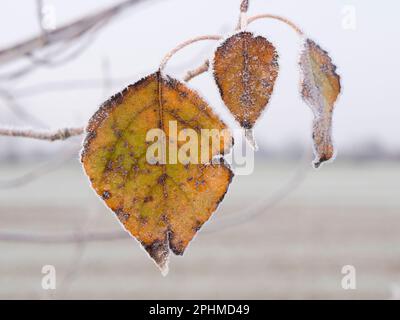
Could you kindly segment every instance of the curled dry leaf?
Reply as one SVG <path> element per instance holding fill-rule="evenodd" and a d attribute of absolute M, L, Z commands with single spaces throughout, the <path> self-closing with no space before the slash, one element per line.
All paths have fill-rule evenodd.
<path fill-rule="evenodd" d="M 154 127 L 164 131 L 168 141 L 173 134 L 169 126 L 169 121 L 176 121 L 178 131 L 191 129 L 198 133 L 201 129 L 226 129 L 225 124 L 213 113 L 209 107 L 196 93 L 174 79 L 163 77 L 158 71 L 130 86 L 104 103 L 91 119 L 87 128 L 87 135 L 82 153 L 81 160 L 94 189 L 123 224 L 128 232 L 140 242 L 151 257 L 165 273 L 170 251 L 181 256 L 196 233 L 209 218 L 225 195 L 233 175 L 229 167 L 222 160 L 217 163 L 193 164 L 149 162 L 146 154 L 150 144 L 146 140 L 146 133 Z M 221 144 L 210 151 L 208 161 L 215 155 L 222 154 L 231 147 L 232 139 L 229 132 L 229 146 Z M 167 149 L 167 157 L 173 157 L 171 150 Z"/>
<path fill-rule="evenodd" d="M 334 149 L 331 136 L 332 124 L 332 116 L 336 100 L 341 90 L 340 77 L 336 72 L 336 67 L 333 63 L 327 52 L 321 49 L 314 41 L 307 39 L 304 44 L 304 48 L 301 54 L 300 61 L 300 67 L 302 76 L 301 87 L 301 91 L 302 97 L 311 108 L 314 114 L 313 129 L 313 133 L 314 147 L 316 155 L 314 162 L 315 167 L 319 167 L 324 162 L 332 158 L 334 154 Z"/>
<path fill-rule="evenodd" d="M 246 129 L 252 129 L 256 121 L 268 103 L 273 90 L 278 73 L 279 68 L 278 63 L 278 55 L 274 46 L 266 39 L 260 36 L 254 37 L 252 33 L 248 32 L 240 32 L 230 37 L 216 50 L 214 60 L 214 76 L 224 102 L 241 126 Z"/>

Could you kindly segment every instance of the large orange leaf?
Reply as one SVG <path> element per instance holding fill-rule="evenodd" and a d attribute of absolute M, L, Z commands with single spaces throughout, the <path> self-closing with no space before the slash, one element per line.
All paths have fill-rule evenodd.
<path fill-rule="evenodd" d="M 335 103 L 341 90 L 340 78 L 336 71 L 336 67 L 333 63 L 327 52 L 321 49 L 314 41 L 307 39 L 304 44 L 304 47 L 300 59 L 300 65 L 302 77 L 301 86 L 301 90 L 302 96 L 305 101 L 311 108 L 314 114 L 313 133 L 314 146 L 316 157 L 313 164 L 318 167 L 324 162 L 331 159 L 334 154 L 334 150 L 331 133 L 332 129 L 332 117 Z"/>
<path fill-rule="evenodd" d="M 230 37 L 216 50 L 214 60 L 214 76 L 221 93 L 222 99 L 233 115 L 243 128 L 247 129 L 251 129 L 268 103 L 274 87 L 274 84 L 278 74 L 278 56 L 274 46 L 266 39 L 260 36 L 254 37 L 252 33 L 248 32 L 240 32 Z"/>
<path fill-rule="evenodd" d="M 182 255 L 195 234 L 209 218 L 225 195 L 233 174 L 225 162 L 195 164 L 151 162 L 146 156 L 149 146 L 146 135 L 153 128 L 162 129 L 171 140 L 172 133 L 168 125 L 170 121 L 176 121 L 178 131 L 190 128 L 198 133 L 203 129 L 226 129 L 225 125 L 211 110 L 207 104 L 195 92 L 173 79 L 163 77 L 158 71 L 130 86 L 104 103 L 91 119 L 87 128 L 87 134 L 81 159 L 85 170 L 96 192 L 114 212 L 129 233 L 138 239 L 148 253 L 163 271 L 167 271 L 167 263 L 170 250 L 178 255 Z M 227 145 L 221 144 L 212 148 L 210 140 L 208 160 L 210 161 L 215 155 L 222 154 L 231 147 L 231 139 Z M 174 155 L 167 148 L 167 159 Z"/>

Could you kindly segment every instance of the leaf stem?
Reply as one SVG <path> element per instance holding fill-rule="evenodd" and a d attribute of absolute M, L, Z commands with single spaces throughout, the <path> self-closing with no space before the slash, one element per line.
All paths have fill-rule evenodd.
<path fill-rule="evenodd" d="M 240 11 L 243 12 L 247 12 L 249 7 L 249 0 L 242 0 L 240 7 Z"/>
<path fill-rule="evenodd" d="M 217 35 L 203 35 L 205 36 L 200 36 L 193 38 L 190 39 L 183 42 L 167 53 L 160 64 L 159 69 L 161 73 L 164 69 L 167 63 L 171 58 L 172 56 L 182 49 L 191 44 L 199 41 L 208 40 L 221 40 L 223 36 Z"/>
<path fill-rule="evenodd" d="M 238 30 L 245 30 L 248 24 L 248 20 L 247 13 L 249 6 L 249 0 L 243 0 L 241 3 L 240 8 L 240 12 L 238 24 L 236 28 Z"/>
<path fill-rule="evenodd" d="M 243 16 L 247 14 L 248 5 L 248 1 L 243 0 L 240 10 L 241 14 L 237 28 L 237 30 L 243 30 L 249 24 L 257 20 L 262 19 L 272 19 L 280 21 L 286 24 L 296 31 L 297 35 L 304 36 L 304 32 L 293 22 L 283 17 L 278 15 L 268 14 L 261 14 L 253 16 L 248 18 Z M 197 76 L 205 72 L 209 69 L 209 63 L 208 59 L 204 63 L 195 69 L 188 71 L 184 77 L 184 81 L 188 82 Z M 245 22 L 246 26 L 243 25 Z"/>
<path fill-rule="evenodd" d="M 289 26 L 294 30 L 301 36 L 305 35 L 304 34 L 304 33 L 296 24 L 289 20 L 283 17 L 278 15 L 268 14 L 260 14 L 248 18 L 247 20 L 247 24 L 249 24 L 257 20 L 262 19 L 271 19 L 278 20 L 284 23 Z"/>
<path fill-rule="evenodd" d="M 206 60 L 205 62 L 195 69 L 187 71 L 187 72 L 183 79 L 186 82 L 190 81 L 190 80 L 199 75 L 207 71 L 208 71 L 210 63 L 209 60 Z"/>

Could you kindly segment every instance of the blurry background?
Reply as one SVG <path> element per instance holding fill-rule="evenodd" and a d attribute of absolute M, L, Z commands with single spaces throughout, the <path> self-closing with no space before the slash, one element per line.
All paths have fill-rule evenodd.
<path fill-rule="evenodd" d="M 336 107 L 333 132 L 338 153 L 336 160 L 316 171 L 311 168 L 311 112 L 299 97 L 299 79 L 297 65 L 300 41 L 295 33 L 285 25 L 271 20 L 259 20 L 247 28 L 265 36 L 276 45 L 280 55 L 280 74 L 267 111 L 257 124 L 255 132 L 260 149 L 256 156 L 255 170 L 252 175 L 235 177 L 227 196 L 211 220 L 191 244 L 184 257 L 171 257 L 169 277 L 164 278 L 137 243 L 121 232 L 119 224 L 90 188 L 78 161 L 81 137 L 54 143 L 0 136 L 0 298 L 346 298 L 400 298 L 400 126 L 400 92 L 396 74 L 400 64 L 399 28 L 396 15 L 400 8 L 396 1 L 350 0 L 321 1 L 315 0 L 251 0 L 249 15 L 260 13 L 280 14 L 292 20 L 329 52 L 342 78 L 343 91 Z M 105 25 L 70 42 L 50 48 L 0 66 L 0 126 L 31 127 L 44 129 L 83 125 L 106 98 L 156 69 L 165 53 L 186 39 L 205 34 L 229 34 L 237 24 L 240 0 L 145 0 L 138 4 L 128 7 Z M 0 13 L 0 51 L 41 33 L 37 0 L 2 1 Z M 56 28 L 77 19 L 115 5 L 119 1 L 74 1 L 42 0 L 46 20 L 45 27 Z M 217 44 L 210 40 L 193 45 L 175 55 L 169 63 L 166 72 L 178 78 L 210 57 Z M 238 127 L 223 105 L 210 72 L 191 80 L 190 86 L 200 91 L 221 117 L 233 127 Z M 46 291 L 41 288 L 42 265 L 55 265 L 57 273 L 57 290 Z M 342 268 L 353 264 L 357 273 L 357 290 L 342 290 Z"/>

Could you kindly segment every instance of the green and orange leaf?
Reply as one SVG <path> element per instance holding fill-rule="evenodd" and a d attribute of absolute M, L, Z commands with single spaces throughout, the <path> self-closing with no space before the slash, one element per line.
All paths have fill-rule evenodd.
<path fill-rule="evenodd" d="M 231 136 L 228 145 L 221 143 L 217 147 L 209 145 L 209 163 L 194 164 L 149 162 L 146 155 L 149 144 L 146 137 L 148 131 L 157 128 L 163 130 L 168 138 L 172 135 L 168 125 L 169 121 L 177 121 L 178 131 L 189 128 L 198 132 L 202 129 L 226 129 L 225 125 L 212 111 L 205 101 L 183 84 L 171 78 L 164 78 L 158 71 L 130 86 L 104 103 L 91 119 L 87 128 L 87 134 L 82 153 L 81 160 L 94 189 L 123 224 L 128 232 L 140 242 L 151 257 L 163 271 L 167 270 L 169 251 L 181 256 L 197 232 L 210 217 L 226 193 L 233 175 L 229 167 L 222 161 L 211 163 L 212 158 L 230 149 L 232 142 Z M 167 157 L 171 156 L 167 148 Z"/>

